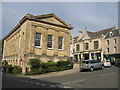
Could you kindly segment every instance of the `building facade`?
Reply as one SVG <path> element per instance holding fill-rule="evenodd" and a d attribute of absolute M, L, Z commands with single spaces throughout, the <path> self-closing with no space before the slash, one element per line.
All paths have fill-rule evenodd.
<path fill-rule="evenodd" d="M 120 50 L 120 44 L 118 40 L 119 40 L 119 36 L 120 34 L 114 35 L 114 37 L 112 36 L 113 37 L 108 37 L 108 34 L 111 32 L 120 31 L 114 27 L 110 28 L 104 30 L 102 30 L 95 32 L 91 32 L 86 30 L 85 29 L 84 36 L 82 31 L 79 31 L 79 36 L 73 38 L 74 40 L 74 53 L 73 53 L 75 58 L 76 58 L 77 61 L 88 59 L 96 59 L 102 61 L 108 58 L 106 58 L 106 57 L 108 53 L 106 52 L 106 48 L 108 48 L 108 45 L 106 43 L 108 39 L 109 39 L 109 40 L 111 44 L 110 46 L 109 44 L 109 48 L 111 48 L 111 52 L 109 53 L 117 55 L 117 56 L 120 55 L 119 48 Z M 112 41 L 114 41 L 115 43 L 114 39 L 116 38 L 116 41 L 117 42 L 114 46 L 113 48 Z M 116 51 L 114 53 L 113 51 L 115 47 Z"/>
<path fill-rule="evenodd" d="M 105 40 L 105 45 L 106 43 L 105 47 L 105 51 L 104 49 L 105 55 L 103 56 L 107 59 L 114 60 L 120 60 L 120 30 L 118 29 L 111 31 L 106 35 Z"/>
<path fill-rule="evenodd" d="M 36 58 L 42 61 L 43 62 L 52 61 L 56 62 L 60 60 L 67 60 L 70 55 L 70 44 L 71 30 L 73 27 L 62 20 L 57 16 L 55 14 L 51 13 L 52 14 L 39 15 L 35 16 L 35 15 L 28 14 L 21 19 L 19 23 L 9 34 L 5 36 L 3 40 L 4 40 L 3 56 L 2 60 L 7 60 L 8 62 L 8 64 L 12 64 L 13 65 L 22 67 L 22 71 L 24 74 L 27 66 L 28 68 L 28 63 L 30 59 L 35 58 Z"/>

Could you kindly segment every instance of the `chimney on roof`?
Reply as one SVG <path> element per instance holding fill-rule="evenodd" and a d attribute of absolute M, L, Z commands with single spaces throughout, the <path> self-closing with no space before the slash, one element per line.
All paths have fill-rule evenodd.
<path fill-rule="evenodd" d="M 80 38 L 84 35 L 82 34 L 83 32 L 82 31 L 77 32 L 79 33 L 79 38 Z"/>

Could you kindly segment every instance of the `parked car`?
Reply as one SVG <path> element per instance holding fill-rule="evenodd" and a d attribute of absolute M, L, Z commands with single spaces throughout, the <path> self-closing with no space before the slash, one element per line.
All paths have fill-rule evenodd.
<path fill-rule="evenodd" d="M 106 60 L 102 62 L 104 63 L 104 67 L 111 67 L 111 63 L 110 60 Z"/>
<path fill-rule="evenodd" d="M 96 69 L 104 69 L 104 64 L 101 62 L 97 60 L 85 60 L 81 61 L 80 65 L 80 69 L 81 71 L 86 70 L 94 71 Z"/>
<path fill-rule="evenodd" d="M 115 65 L 115 60 L 111 60 L 110 59 L 111 65 Z"/>
<path fill-rule="evenodd" d="M 116 60 L 115 62 L 115 66 L 120 67 L 120 60 Z"/>

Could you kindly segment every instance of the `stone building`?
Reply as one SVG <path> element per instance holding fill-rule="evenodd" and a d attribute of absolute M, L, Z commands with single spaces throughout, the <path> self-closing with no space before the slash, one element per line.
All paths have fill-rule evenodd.
<path fill-rule="evenodd" d="M 114 27 L 109 28 L 107 29 L 94 32 L 93 32 L 86 30 L 85 29 L 84 36 L 82 31 L 79 31 L 79 36 L 73 38 L 74 40 L 74 56 L 76 59 L 78 61 L 86 59 L 97 59 L 101 61 L 102 61 L 107 58 L 104 57 L 108 54 L 106 51 L 106 47 L 107 49 L 108 45 L 106 45 L 106 42 L 109 38 L 111 45 L 109 45 L 109 48 L 111 48 L 111 50 L 109 54 L 111 53 L 111 54 L 115 53 L 113 54 L 119 54 L 120 56 L 119 48 L 120 50 L 120 42 L 118 42 L 119 40 L 119 38 L 118 38 L 120 34 L 117 34 L 119 33 L 113 35 L 112 37 L 108 37 L 108 34 L 112 32 L 114 33 L 115 32 L 119 30 Z M 116 37 L 116 40 L 117 44 L 113 47 L 112 42 L 113 42 Z M 117 49 L 117 52 L 113 53 L 115 52 L 113 52 L 114 48 Z M 116 46 L 116 48 L 114 47 Z"/>
<path fill-rule="evenodd" d="M 28 63 L 31 58 L 37 58 L 42 61 L 44 62 L 51 61 L 57 62 L 59 60 L 67 60 L 70 55 L 70 44 L 71 30 L 73 27 L 62 20 L 57 16 L 55 14 L 51 13 L 52 14 L 39 15 L 35 15 L 29 14 L 25 15 L 13 29 L 13 30 L 6 35 L 3 40 L 4 40 L 3 56 L 2 60 L 7 60 L 9 64 L 22 67 L 22 73 L 26 73 L 25 68 L 28 67 Z"/>
<path fill-rule="evenodd" d="M 106 46 L 105 44 L 105 51 L 104 49 L 105 55 L 103 56 L 107 59 L 114 60 L 118 60 L 119 59 L 120 61 L 120 30 L 118 29 L 114 30 L 113 30 L 108 33 L 105 38 L 105 42 Z"/>

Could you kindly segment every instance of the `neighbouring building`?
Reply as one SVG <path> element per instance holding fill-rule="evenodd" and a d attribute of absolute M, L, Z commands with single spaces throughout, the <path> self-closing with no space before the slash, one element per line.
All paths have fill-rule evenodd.
<path fill-rule="evenodd" d="M 65 22 L 57 16 L 55 14 L 51 13 L 51 14 L 40 15 L 36 15 L 28 14 L 24 16 L 8 35 L 5 36 L 3 40 L 4 40 L 3 56 L 2 60 L 7 60 L 8 62 L 8 64 L 12 64 L 13 65 L 22 67 L 22 73 L 26 73 L 26 69 L 24 68 L 28 67 L 28 63 L 30 59 L 34 58 L 38 58 L 40 60 L 44 62 L 52 61 L 56 62 L 60 60 L 67 60 L 70 56 L 70 46 L 71 30 L 73 27 Z"/>
<path fill-rule="evenodd" d="M 105 55 L 103 56 L 107 59 L 112 60 L 116 60 L 120 59 L 120 29 L 115 29 L 117 30 L 113 30 L 108 33 L 105 38 L 105 42 L 106 46 L 105 44 L 105 51 L 104 49 Z"/>
<path fill-rule="evenodd" d="M 73 45 L 74 43 L 74 57 L 75 57 L 77 61 L 88 59 L 96 59 L 102 61 L 106 59 L 108 58 L 106 57 L 110 57 L 115 56 L 115 58 L 120 56 L 120 33 L 119 33 L 120 31 L 114 27 L 110 28 L 107 29 L 94 32 L 93 32 L 86 30 L 85 29 L 84 35 L 82 31 L 79 31 L 79 36 L 73 38 L 74 40 Z M 110 45 L 106 45 L 109 43 Z M 112 32 L 112 36 L 111 34 Z M 109 42 L 108 41 L 109 39 Z"/>

